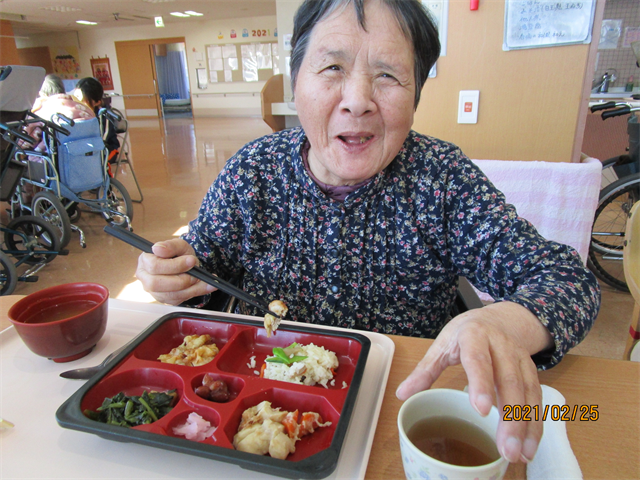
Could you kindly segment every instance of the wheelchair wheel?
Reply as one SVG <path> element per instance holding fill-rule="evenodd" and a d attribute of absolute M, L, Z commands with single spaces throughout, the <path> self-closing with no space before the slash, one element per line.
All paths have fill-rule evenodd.
<path fill-rule="evenodd" d="M 128 216 L 130 223 L 133 218 L 133 203 L 127 190 L 121 182 L 111 177 L 106 199 L 107 197 L 107 204 L 104 206 L 112 211 L 118 211 L 121 215 L 117 215 L 107 211 L 103 211 L 102 215 L 108 223 L 111 223 L 117 225 L 126 225 L 126 220 L 123 215 Z M 98 198 L 103 198 L 103 191 L 104 187 L 100 187 Z"/>
<path fill-rule="evenodd" d="M 53 260 L 61 249 L 60 244 L 60 240 L 54 227 L 43 219 L 33 216 L 22 216 L 10 221 L 5 230 L 5 244 L 7 248 L 6 252 L 30 265 L 34 265 L 40 263 L 47 263 Z"/>
<path fill-rule="evenodd" d="M 15 290 L 18 279 L 18 274 L 15 266 L 8 255 L 1 251 L 0 252 L 0 296 L 9 295 Z"/>
<path fill-rule="evenodd" d="M 62 203 L 54 193 L 47 190 L 37 192 L 32 201 L 32 215 L 43 219 L 53 226 L 59 232 L 58 236 L 60 239 L 60 247 L 63 248 L 67 246 L 71 238 L 71 223 L 67 211 Z"/>
<path fill-rule="evenodd" d="M 604 189 L 600 194 L 599 204 L 595 214 L 588 260 L 587 265 L 600 280 L 617 289 L 625 292 L 629 291 L 625 279 L 622 259 L 623 255 L 624 239 L 627 220 L 632 207 L 640 198 L 640 174 L 633 174 L 616 181 Z"/>

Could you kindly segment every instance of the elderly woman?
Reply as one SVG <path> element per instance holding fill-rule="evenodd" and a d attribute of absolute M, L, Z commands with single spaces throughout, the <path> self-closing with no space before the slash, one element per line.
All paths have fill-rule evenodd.
<path fill-rule="evenodd" d="M 296 15 L 292 44 L 291 71 L 296 106 L 302 127 L 275 133 L 249 143 L 230 159 L 206 195 L 199 214 L 184 237 L 154 244 L 153 254 L 141 254 L 136 275 L 157 300 L 172 304 L 205 302 L 212 288 L 183 273 L 197 264 L 227 279 L 244 270 L 243 289 L 263 299 L 282 299 L 289 307 L 292 320 L 396 334 L 437 338 L 426 355 L 396 392 L 400 400 L 429 387 L 446 367 L 461 363 L 468 375 L 470 400 L 479 413 L 488 414 L 496 392 L 499 404 L 540 405 L 541 393 L 536 370 L 550 367 L 585 336 L 597 315 L 600 297 L 597 282 L 571 247 L 544 240 L 456 146 L 412 131 L 413 115 L 430 68 L 440 54 L 436 30 L 418 0 L 306 0 Z M 532 460 L 542 433 L 541 422 L 503 422 L 498 430 L 498 448 L 510 462 Z M 449 318 L 460 274 L 501 301 Z M 259 314 L 249 306 L 240 304 L 240 313 Z"/>
<path fill-rule="evenodd" d="M 50 120 L 56 114 L 62 114 L 68 118 L 74 120 L 80 120 L 94 118 L 95 115 L 93 111 L 81 103 L 76 101 L 71 95 L 65 93 L 64 85 L 61 79 L 57 75 L 51 74 L 46 76 L 39 92 L 39 96 L 36 101 L 31 111 L 43 119 Z"/>
<path fill-rule="evenodd" d="M 64 85 L 61 78 L 54 74 L 49 74 L 45 78 L 39 92 L 39 95 L 34 104 L 31 111 L 42 119 L 50 121 L 58 114 L 62 115 L 71 120 L 80 121 L 96 117 L 93 111 L 81 103 L 77 102 L 71 95 L 65 93 Z M 44 125 L 40 122 L 29 124 L 25 130 L 27 134 L 37 140 L 37 144 L 32 149 L 36 152 L 43 153 L 47 152 L 47 146 L 43 137 L 43 131 Z M 23 202 L 30 203 L 34 192 L 33 184 L 28 183 L 23 184 Z M 44 160 L 40 157 L 29 155 L 30 162 L 44 163 Z"/>

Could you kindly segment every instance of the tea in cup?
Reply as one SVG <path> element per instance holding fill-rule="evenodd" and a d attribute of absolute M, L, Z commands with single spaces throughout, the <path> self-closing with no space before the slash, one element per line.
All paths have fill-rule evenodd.
<path fill-rule="evenodd" d="M 398 426 L 403 464 L 407 479 L 444 478 L 451 480 L 498 480 L 503 477 L 508 466 L 508 461 L 500 456 L 496 443 L 496 434 L 499 421 L 498 410 L 493 406 L 488 416 L 482 417 L 471 405 L 468 394 L 462 391 L 447 389 L 432 389 L 415 394 L 402 405 L 398 417 Z"/>

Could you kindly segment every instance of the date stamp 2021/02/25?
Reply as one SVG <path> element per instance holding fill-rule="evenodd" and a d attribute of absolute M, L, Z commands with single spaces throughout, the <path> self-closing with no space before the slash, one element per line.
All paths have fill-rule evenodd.
<path fill-rule="evenodd" d="M 599 418 L 598 405 L 574 405 L 573 407 L 566 405 L 545 405 L 541 408 L 537 405 L 505 405 L 503 408 L 503 421 L 537 421 L 541 419 L 543 421 L 550 419 L 554 421 L 597 421 Z"/>

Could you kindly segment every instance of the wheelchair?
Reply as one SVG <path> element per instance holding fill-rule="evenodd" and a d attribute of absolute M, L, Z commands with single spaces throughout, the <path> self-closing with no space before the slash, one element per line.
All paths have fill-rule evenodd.
<path fill-rule="evenodd" d="M 640 199 L 640 119 L 635 114 L 640 108 L 625 102 L 616 103 L 612 101 L 592 106 L 591 112 L 602 111 L 602 120 L 617 116 L 628 115 L 627 130 L 629 141 L 629 146 L 624 154 L 603 160 L 602 183 L 597 209 L 595 213 L 587 265 L 600 280 L 620 291 L 629 292 L 623 267 L 623 255 L 626 225 L 633 207 Z"/>
<path fill-rule="evenodd" d="M 49 222 L 58 229 L 63 248 L 69 243 L 72 229 L 79 233 L 81 247 L 86 248 L 85 235 L 78 226 L 71 224 L 71 217 L 79 206 L 85 207 L 91 212 L 99 213 L 109 223 L 130 228 L 133 215 L 133 205 L 127 190 L 121 182 L 109 176 L 108 152 L 102 139 L 101 115 L 112 115 L 105 109 L 101 109 L 98 117 L 80 121 L 73 121 L 59 114 L 54 115 L 51 122 L 41 119 L 31 113 L 32 120 L 43 123 L 43 137 L 46 147 L 45 153 L 22 148 L 16 155 L 16 159 L 25 165 L 28 174 L 21 178 L 17 194 L 13 198 L 11 211 L 20 213 L 26 211 Z M 27 185 L 30 185 L 29 189 L 37 192 L 30 201 L 25 201 Z"/>
<path fill-rule="evenodd" d="M 31 104 L 29 100 L 31 94 L 35 97 L 44 77 L 44 69 L 37 67 L 6 66 L 0 68 L 0 201 L 9 203 L 16 193 L 18 184 L 25 172 L 25 165 L 14 160 L 14 155 L 19 148 L 19 140 L 30 146 L 35 141 L 23 132 L 24 122 Z M 3 240 L 0 252 L 0 295 L 9 295 L 15 290 L 18 281 L 33 282 L 38 280 L 36 273 L 60 254 L 69 253 L 62 249 L 55 228 L 42 219 L 29 215 L 22 215 L 0 224 L 0 232 Z M 20 92 L 14 95 L 10 93 L 16 86 L 20 86 Z"/>

